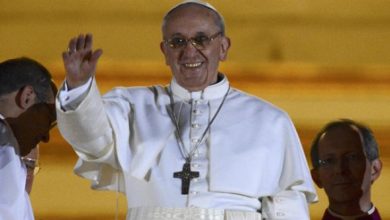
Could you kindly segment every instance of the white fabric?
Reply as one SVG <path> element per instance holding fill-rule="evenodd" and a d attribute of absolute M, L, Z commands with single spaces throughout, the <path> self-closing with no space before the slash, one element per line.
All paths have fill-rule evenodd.
<path fill-rule="evenodd" d="M 252 212 L 231 210 L 218 209 L 190 208 L 172 208 L 150 207 L 138 207 L 136 208 L 131 208 L 128 213 L 127 218 L 128 219 L 156 220 L 261 220 L 261 214 L 256 212 Z"/>
<path fill-rule="evenodd" d="M 68 106 L 61 106 L 57 99 L 57 113 L 59 129 L 67 141 L 73 146 L 80 158 L 75 168 L 75 173 L 91 180 L 93 189 L 120 190 L 126 194 L 129 208 L 140 207 L 165 207 L 176 208 L 193 207 L 248 211 L 260 211 L 268 214 L 269 219 L 279 219 L 276 213 L 283 212 L 283 219 L 309 219 L 307 203 L 317 200 L 304 154 L 294 126 L 286 113 L 262 100 L 231 88 L 224 105 L 210 129 L 205 141 L 201 143 L 194 157 L 191 169 L 200 172 L 200 177 L 191 181 L 189 195 L 180 195 L 181 181 L 173 177 L 173 173 L 181 170 L 184 163 L 175 135 L 175 128 L 169 116 L 170 100 L 165 88 L 160 86 L 149 87 L 121 88 L 114 89 L 101 98 L 94 79 L 79 107 L 65 111 Z M 179 123 L 186 148 L 197 142 L 230 86 L 225 76 L 222 81 L 205 89 L 205 91 L 189 93 L 173 80 L 171 86 L 175 99 L 174 110 L 180 119 Z M 272 199 L 279 195 L 284 198 L 283 203 Z M 262 207 L 273 207 L 274 212 L 262 210 Z"/>
<path fill-rule="evenodd" d="M 86 93 L 84 92 L 87 91 L 92 81 L 92 78 L 89 78 L 89 79 L 85 84 L 81 86 L 77 89 L 72 90 L 68 90 L 68 87 L 66 83 L 64 83 L 64 87 L 62 91 L 59 93 L 59 97 L 61 101 L 61 104 L 67 107 L 67 109 L 72 108 L 73 111 L 75 107 L 73 107 L 74 104 L 77 108 L 77 106 L 81 101 L 81 100 L 84 96 L 82 95 Z M 75 101 L 77 100 L 80 100 L 80 102 Z"/>
<path fill-rule="evenodd" d="M 370 215 L 374 213 L 375 209 L 376 209 L 374 205 L 372 205 L 372 207 L 368 210 L 367 214 L 368 212 L 368 215 Z"/>
<path fill-rule="evenodd" d="M 7 124 L 0 118 L 0 220 L 33 220 L 34 218 L 32 209 L 28 193 L 25 190 L 27 171 L 25 166 L 18 155 L 18 148 L 16 140 Z"/>

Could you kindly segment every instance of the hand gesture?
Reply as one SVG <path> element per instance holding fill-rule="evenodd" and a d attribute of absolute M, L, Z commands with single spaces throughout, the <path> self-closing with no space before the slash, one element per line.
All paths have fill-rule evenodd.
<path fill-rule="evenodd" d="M 75 88 L 82 85 L 87 82 L 90 77 L 95 74 L 97 62 L 99 58 L 102 54 L 102 50 L 98 49 L 94 51 L 92 49 L 92 45 L 93 39 L 92 34 L 83 35 L 81 33 L 78 37 L 74 37 L 69 41 L 68 50 L 62 53 L 65 68 L 66 72 L 66 80 L 68 88 L 69 89 Z"/>

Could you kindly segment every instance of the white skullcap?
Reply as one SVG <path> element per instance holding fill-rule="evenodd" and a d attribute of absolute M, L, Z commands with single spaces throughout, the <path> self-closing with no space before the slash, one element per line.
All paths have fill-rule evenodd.
<path fill-rule="evenodd" d="M 187 4 L 194 4 L 202 6 L 211 10 L 216 13 L 220 20 L 221 22 L 222 30 L 223 34 L 225 30 L 224 20 L 223 16 L 219 13 L 215 7 L 208 3 L 200 0 L 185 0 L 171 8 L 165 15 L 164 18 L 164 23 L 166 18 L 172 11 L 173 11 L 179 7 L 180 7 Z"/>
<path fill-rule="evenodd" d="M 215 7 L 214 7 L 210 4 L 206 2 L 199 0 L 186 0 L 176 5 L 167 12 L 168 15 L 171 11 L 172 11 L 178 7 L 182 6 L 180 5 L 190 4 L 188 3 L 200 5 L 210 9 L 215 12 L 221 17 L 222 17 L 216 9 Z"/>

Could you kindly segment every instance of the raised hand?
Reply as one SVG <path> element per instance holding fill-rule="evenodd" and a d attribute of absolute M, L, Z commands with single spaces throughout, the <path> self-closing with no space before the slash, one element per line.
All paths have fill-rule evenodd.
<path fill-rule="evenodd" d="M 81 34 L 77 37 L 70 39 L 67 51 L 63 52 L 63 60 L 66 72 L 66 80 L 68 88 L 69 89 L 75 88 L 82 85 L 87 82 L 90 77 L 95 74 L 97 63 L 99 58 L 103 53 L 101 49 L 94 50 L 93 52 L 92 47 L 93 39 L 92 34 L 87 34 L 85 35 Z"/>

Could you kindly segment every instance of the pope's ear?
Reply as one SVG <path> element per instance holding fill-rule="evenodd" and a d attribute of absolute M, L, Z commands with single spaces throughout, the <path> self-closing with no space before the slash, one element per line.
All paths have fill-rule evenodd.
<path fill-rule="evenodd" d="M 314 168 L 311 170 L 311 175 L 313 180 L 319 188 L 323 188 L 322 184 L 319 177 L 318 170 Z"/>
<path fill-rule="evenodd" d="M 19 108 L 21 108 L 25 110 L 27 109 L 36 103 L 36 94 L 34 91 L 33 87 L 29 85 L 27 85 L 20 89 L 16 96 L 15 100 Z"/>
<path fill-rule="evenodd" d="M 222 36 L 221 42 L 220 53 L 220 61 L 225 61 L 227 58 L 228 51 L 231 45 L 231 43 L 230 38 L 226 37 L 227 36 Z"/>
<path fill-rule="evenodd" d="M 378 159 L 376 159 L 371 162 L 371 184 L 377 179 L 378 179 L 381 173 L 382 167 L 382 162 Z"/>
<path fill-rule="evenodd" d="M 160 41 L 160 49 L 163 54 L 164 54 L 165 62 L 166 65 L 169 65 L 168 60 L 166 44 L 162 41 L 161 43 Z"/>

